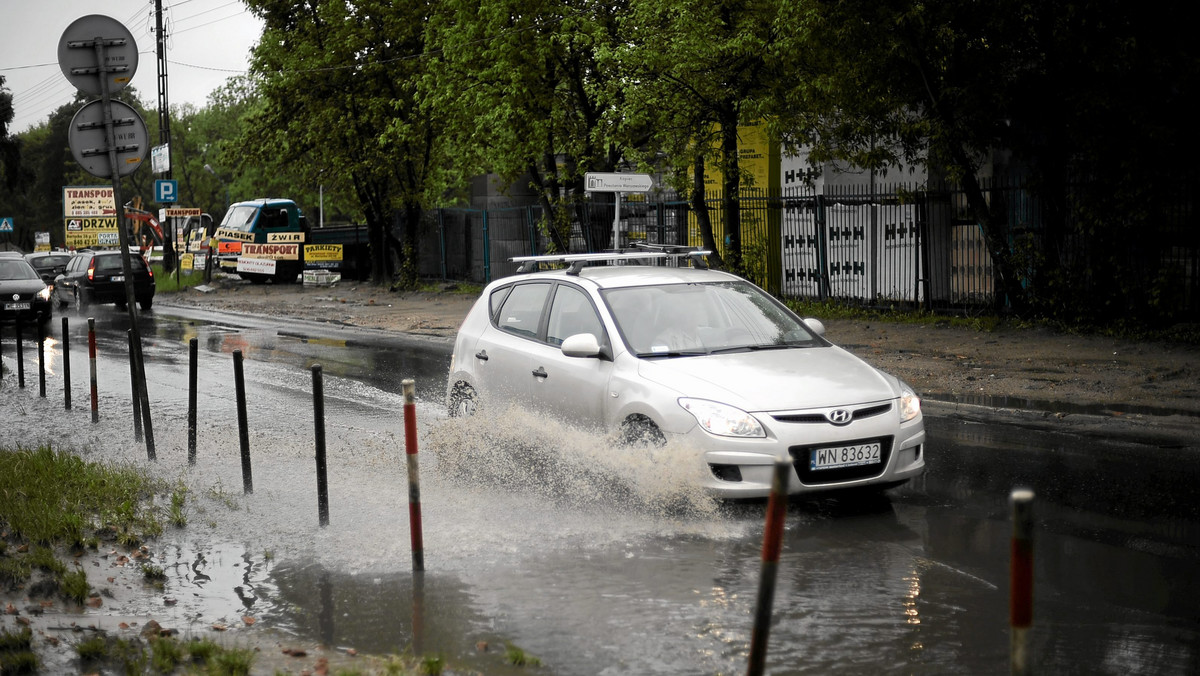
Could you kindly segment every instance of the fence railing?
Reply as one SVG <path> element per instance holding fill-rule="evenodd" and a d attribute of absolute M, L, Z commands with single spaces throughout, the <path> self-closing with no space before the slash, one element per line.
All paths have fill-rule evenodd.
<path fill-rule="evenodd" d="M 746 276 L 777 296 L 877 307 L 902 305 L 936 311 L 974 311 L 1004 308 L 1009 301 L 999 290 L 998 273 L 978 222 L 971 216 L 964 193 L 956 189 L 932 190 L 903 185 L 828 185 L 821 193 L 748 191 L 739 198 L 742 251 Z M 423 227 L 421 275 L 484 283 L 515 273 L 517 266 L 507 259 L 568 248 L 571 253 L 613 248 L 613 197 L 599 196 L 579 203 L 571 212 L 569 231 L 552 238 L 538 205 L 486 209 L 438 209 Z M 1180 313 L 1194 317 L 1200 314 L 1200 234 L 1190 200 L 1170 208 L 1153 233 L 1142 232 L 1131 245 L 1128 270 L 1145 278 L 1169 271 L 1174 281 L 1170 300 Z M 621 199 L 617 248 L 640 242 L 701 245 L 702 241 L 697 217 L 687 202 L 669 193 Z M 1014 251 L 1045 248 L 1046 230 L 1039 195 L 1019 185 L 985 185 L 985 196 L 994 213 L 1004 219 L 1007 237 Z M 1056 239 L 1055 252 L 1065 269 L 1097 269 L 1095 243 L 1077 233 Z M 718 253 L 728 254 L 722 200 L 714 196 L 706 201 Z M 1081 272 L 1072 283 L 1103 285 L 1106 281 Z"/>

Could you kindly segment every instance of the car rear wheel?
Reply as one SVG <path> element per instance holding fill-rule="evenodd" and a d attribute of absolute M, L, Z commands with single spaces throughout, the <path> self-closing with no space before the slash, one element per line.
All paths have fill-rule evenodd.
<path fill-rule="evenodd" d="M 75 308 L 77 312 L 83 312 L 86 306 L 83 291 L 77 288 L 74 290 L 73 299 Z"/>
<path fill-rule="evenodd" d="M 143 311 L 151 309 L 153 302 L 153 297 L 146 297 L 138 300 L 138 305 Z"/>

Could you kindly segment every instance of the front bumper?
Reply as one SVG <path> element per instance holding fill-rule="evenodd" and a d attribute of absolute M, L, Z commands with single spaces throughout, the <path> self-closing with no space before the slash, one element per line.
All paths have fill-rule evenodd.
<path fill-rule="evenodd" d="M 711 473 L 704 487 L 716 497 L 735 499 L 767 497 L 770 493 L 776 460 L 786 459 L 790 466 L 788 493 L 792 495 L 847 488 L 896 485 L 923 473 L 925 468 L 924 448 L 925 436 L 922 415 L 901 425 L 896 410 L 892 408 L 882 414 L 841 426 L 821 421 L 819 412 L 806 416 L 786 416 L 792 419 L 781 421 L 768 414 L 755 414 L 768 434 L 765 438 L 749 439 L 713 436 L 696 426 L 675 440 L 699 450 Z M 871 464 L 829 469 L 813 469 L 810 465 L 810 450 L 873 443 L 880 443 L 880 462 Z"/>

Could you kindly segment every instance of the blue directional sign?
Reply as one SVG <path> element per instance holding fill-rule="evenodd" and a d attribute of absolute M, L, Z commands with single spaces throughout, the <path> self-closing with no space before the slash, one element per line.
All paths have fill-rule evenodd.
<path fill-rule="evenodd" d="M 155 201 L 162 204 L 175 204 L 178 200 L 178 180 L 159 179 L 155 181 Z"/>
<path fill-rule="evenodd" d="M 14 231 L 14 222 L 12 217 L 4 217 L 0 219 L 0 232 L 5 232 L 10 233 Z"/>

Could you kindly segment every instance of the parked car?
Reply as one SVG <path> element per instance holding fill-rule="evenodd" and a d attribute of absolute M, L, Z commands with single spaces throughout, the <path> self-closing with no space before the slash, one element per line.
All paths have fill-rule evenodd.
<path fill-rule="evenodd" d="M 6 322 L 21 319 L 36 319 L 42 322 L 49 320 L 52 314 L 52 307 L 50 301 L 50 290 L 30 264 L 21 257 L 0 256 L 0 319 Z"/>
<path fill-rule="evenodd" d="M 706 488 L 719 497 L 747 498 L 769 496 L 775 460 L 784 458 L 792 465 L 789 493 L 860 487 L 890 488 L 924 472 L 924 427 L 919 397 L 910 386 L 827 341 L 820 321 L 801 318 L 757 286 L 731 274 L 703 268 L 702 252 L 687 252 L 695 267 L 673 267 L 645 264 L 678 258 L 668 250 L 646 253 L 522 257 L 519 273 L 489 284 L 462 324 L 456 339 L 446 392 L 450 415 L 469 415 L 511 403 L 588 428 L 617 433 L 625 440 L 683 444 L 696 450 L 696 461 L 708 465 Z M 568 269 L 535 271 L 546 262 L 571 265 Z M 607 261 L 622 265 L 590 265 Z"/>
<path fill-rule="evenodd" d="M 26 254 L 24 257 L 39 274 L 47 284 L 52 284 L 59 274 L 64 272 L 72 254 L 64 251 L 42 251 Z"/>
<path fill-rule="evenodd" d="M 124 310 L 127 300 L 121 252 L 116 250 L 77 252 L 69 261 L 66 270 L 55 279 L 53 292 L 56 303 L 61 307 L 71 304 L 81 310 L 88 305 L 112 303 Z M 142 255 L 131 253 L 130 258 L 133 275 L 136 301 L 143 310 L 151 309 L 156 288 L 152 272 Z"/>

